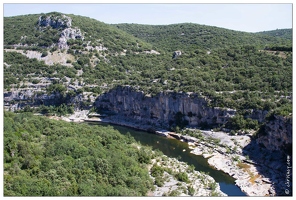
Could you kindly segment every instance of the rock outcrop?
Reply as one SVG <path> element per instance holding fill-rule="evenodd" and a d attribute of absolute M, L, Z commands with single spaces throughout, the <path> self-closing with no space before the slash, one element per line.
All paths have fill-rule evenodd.
<path fill-rule="evenodd" d="M 182 52 L 181 54 L 181 51 L 175 51 L 173 54 L 173 58 L 172 56 L 173 59 L 178 57 L 181 56 Z"/>
<path fill-rule="evenodd" d="M 16 111 L 14 110 L 19 110 L 25 107 L 26 106 L 37 107 L 41 105 L 50 106 L 50 105 L 55 106 L 57 106 L 63 104 L 70 104 L 74 106 L 74 110 L 76 110 L 82 108 L 84 104 L 87 100 L 88 99 L 87 95 L 85 96 L 82 94 L 78 94 L 75 96 L 70 96 L 66 94 L 61 94 L 58 92 L 56 92 L 49 94 L 39 91 L 33 90 L 35 89 L 21 89 L 13 91 L 4 93 L 4 105 L 7 110 Z"/>
<path fill-rule="evenodd" d="M 214 178 L 202 172 L 192 170 L 188 170 L 189 166 L 186 163 L 179 161 L 175 158 L 171 158 L 164 155 L 156 159 L 152 159 L 151 164 L 148 168 L 150 172 L 150 177 L 155 180 L 157 178 L 152 176 L 151 169 L 153 165 L 158 166 L 164 170 L 162 174 L 161 173 L 160 177 L 166 181 L 161 186 L 154 184 L 155 190 L 149 196 L 169 196 L 173 194 L 176 196 L 228 196 L 220 190 L 219 184 L 215 182 Z M 189 180 L 185 182 L 177 179 L 174 173 L 186 173 L 187 176 Z"/>
<path fill-rule="evenodd" d="M 62 30 L 58 43 L 58 47 L 61 49 L 68 49 L 67 40 L 72 39 L 79 39 L 83 40 L 84 38 L 82 34 L 80 29 L 76 28 L 72 28 L 72 19 L 69 17 L 65 15 L 57 16 L 52 16 L 54 15 L 46 16 L 44 15 L 39 17 L 38 24 L 41 29 L 44 27 L 48 27 L 49 26 L 53 28 L 54 29 L 60 29 Z"/>
<path fill-rule="evenodd" d="M 154 127 L 168 128 L 175 126 L 185 125 L 195 127 L 220 126 L 227 123 L 229 119 L 236 114 L 236 110 L 214 107 L 209 107 L 206 100 L 198 95 L 193 93 L 184 93 L 162 92 L 152 97 L 147 96 L 142 92 L 136 91 L 131 87 L 118 87 L 100 96 L 96 99 L 95 106 L 103 110 L 108 111 L 116 115 L 116 121 L 121 119 L 124 121 L 129 120 L 141 124 L 148 124 Z M 292 145 L 292 119 L 278 116 L 271 120 L 267 121 L 264 119 L 268 111 L 250 110 L 248 117 L 257 120 L 261 123 L 266 123 L 264 130 L 265 134 L 259 136 L 257 142 L 261 144 L 270 150 L 275 150 L 288 151 Z"/>
<path fill-rule="evenodd" d="M 264 145 L 264 147 L 270 150 L 276 150 L 274 151 L 283 150 L 285 151 L 285 153 L 291 154 L 292 146 L 292 118 L 288 117 L 278 116 L 274 115 L 272 119 L 271 119 L 266 123 L 264 127 L 263 134 L 261 134 L 257 140 L 257 143 Z"/>
<path fill-rule="evenodd" d="M 50 26 L 55 29 L 62 28 L 67 28 L 71 27 L 72 19 L 69 17 L 65 15 L 57 16 L 53 16 L 51 15 L 49 16 L 44 15 L 39 17 L 38 24 L 39 26 L 44 27 Z"/>
<path fill-rule="evenodd" d="M 236 112 L 235 110 L 229 109 L 216 108 L 208 107 L 205 99 L 196 95 L 198 94 L 187 93 L 162 92 L 153 97 L 148 97 L 142 92 L 133 91 L 132 87 L 119 87 L 98 97 L 96 101 L 96 107 L 101 109 L 110 111 L 120 116 L 144 123 L 148 123 L 157 126 L 167 128 L 174 125 L 178 125 L 182 124 L 190 126 L 194 126 L 217 125 L 226 123 L 230 117 L 234 116 Z"/>
<path fill-rule="evenodd" d="M 58 44 L 59 48 L 62 49 L 68 48 L 67 41 L 67 40 L 72 39 L 82 39 L 83 41 L 84 37 L 82 35 L 81 30 L 76 28 L 67 28 L 63 30 L 60 36 Z"/>

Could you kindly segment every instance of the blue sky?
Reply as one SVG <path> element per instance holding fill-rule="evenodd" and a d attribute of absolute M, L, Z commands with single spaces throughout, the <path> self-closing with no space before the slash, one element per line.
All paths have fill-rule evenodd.
<path fill-rule="evenodd" d="M 4 16 L 11 16 L 27 14 L 47 13 L 54 11 L 61 12 L 67 14 L 73 14 L 85 16 L 107 23 L 127 23 L 150 24 L 170 24 L 188 22 L 208 25 L 226 28 L 229 29 L 250 32 L 257 32 L 267 30 L 272 30 L 286 28 L 292 28 L 292 3 L 284 4 L 220 4 L 182 4 L 178 3 L 160 4 L 96 4 L 93 3 L 89 4 L 34 4 L 10 4 L 8 2 L 3 4 L 3 12 Z"/>

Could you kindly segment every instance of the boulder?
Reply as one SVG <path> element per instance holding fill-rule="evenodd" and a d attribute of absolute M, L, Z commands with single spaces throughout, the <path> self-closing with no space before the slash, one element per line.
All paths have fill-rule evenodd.
<path fill-rule="evenodd" d="M 181 51 L 174 51 L 172 59 L 173 58 L 174 59 L 180 56 L 181 56 L 182 52 L 181 54 Z"/>

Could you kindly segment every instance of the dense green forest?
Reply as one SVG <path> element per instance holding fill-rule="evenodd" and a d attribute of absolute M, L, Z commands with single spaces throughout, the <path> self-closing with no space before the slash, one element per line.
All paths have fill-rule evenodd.
<path fill-rule="evenodd" d="M 288 40 L 292 41 L 292 37 L 293 33 L 292 34 L 292 29 L 276 29 L 278 30 L 267 31 L 259 32 L 255 34 L 263 34 L 271 36 L 283 38 Z"/>
<path fill-rule="evenodd" d="M 259 130 L 262 125 L 258 121 L 245 118 L 253 109 L 269 111 L 267 117 L 272 118 L 274 114 L 285 116 L 292 116 L 292 29 L 285 29 L 255 33 L 240 32 L 217 27 L 188 23 L 168 25 L 108 24 L 84 16 L 70 15 L 72 30 L 81 32 L 82 37 L 66 40 L 67 48 L 59 48 L 58 44 L 65 27 L 40 26 L 37 20 L 47 18 L 68 20 L 62 13 L 53 12 L 4 18 L 4 56 L 3 73 L 4 93 L 23 89 L 32 91 L 35 95 L 49 94 L 59 94 L 62 100 L 86 93 L 89 98 L 82 103 L 90 107 L 97 96 L 118 86 L 131 86 L 135 89 L 153 97 L 161 91 L 182 92 L 193 92 L 207 100 L 209 106 L 236 109 L 236 116 L 229 120 L 226 127 L 233 130 L 250 129 Z M 26 106 L 18 113 L 4 112 L 4 196 L 143 196 L 153 189 L 153 182 L 149 176 L 147 166 L 158 153 L 153 153 L 150 148 L 141 146 L 130 136 L 124 136 L 110 127 L 94 126 L 51 120 L 45 117 L 35 116 L 30 112 L 36 112 L 46 115 L 64 115 L 74 112 L 74 105 L 65 105 L 61 100 L 59 105 L 49 106 L 41 105 L 37 108 Z M 50 64 L 46 64 L 47 59 L 54 59 L 56 55 L 68 56 L 66 61 L 57 61 Z M 181 51 L 180 55 L 173 57 L 174 51 Z M 41 55 L 37 58 L 29 58 L 37 55 Z"/>
<path fill-rule="evenodd" d="M 286 37 L 282 38 L 278 37 L 269 37 L 277 34 L 259 34 L 236 31 L 226 29 L 212 26 L 202 25 L 190 23 L 180 23 L 182 24 L 162 25 L 152 25 L 130 24 L 115 24 L 112 25 L 154 45 L 155 48 L 163 49 L 169 52 L 177 50 L 181 50 L 185 52 L 197 50 L 197 48 L 206 50 L 210 50 L 218 48 L 226 48 L 240 46 L 253 45 L 262 48 L 267 44 L 286 45 L 291 46 L 291 37 L 289 42 Z M 288 36 L 292 36 L 292 31 L 286 35 Z"/>
<path fill-rule="evenodd" d="M 110 88 L 120 85 L 129 85 L 140 86 L 140 89 L 148 93 L 155 94 L 163 90 L 167 90 L 187 92 L 196 92 L 211 99 L 210 106 L 230 107 L 240 109 L 260 109 L 271 110 L 286 104 L 290 104 L 288 100 L 282 97 L 290 96 L 292 91 L 292 53 L 287 53 L 285 58 L 258 51 L 255 47 L 250 46 L 233 49 L 218 49 L 208 54 L 201 50 L 183 55 L 176 59 L 163 55 L 136 55 L 132 54 L 124 56 L 112 57 L 110 59 L 111 64 L 101 63 L 94 67 L 84 65 L 82 68 L 84 73 L 80 76 L 77 76 L 77 70 L 72 67 L 64 67 L 58 64 L 48 67 L 41 61 L 34 60 L 15 52 L 4 52 L 4 62 L 11 66 L 4 66 L 4 88 L 10 88 L 12 83 L 19 87 L 25 87 L 24 82 L 26 81 L 38 83 L 39 78 L 43 77 L 60 78 L 59 84 L 65 84 L 64 93 L 68 84 L 65 80 L 66 77 L 75 80 L 82 80 L 88 84 L 96 84 L 100 86 L 104 83 L 108 83 Z M 86 84 L 82 90 L 86 91 L 90 90 Z M 98 88 L 95 93 L 98 94 L 102 91 Z M 51 91 L 49 87 L 47 90 Z"/>
<path fill-rule="evenodd" d="M 45 117 L 35 116 L 31 113 L 16 114 L 9 112 L 4 112 L 4 195 L 7 196 L 144 196 L 153 186 L 153 182 L 149 177 L 147 166 L 153 156 L 157 156 L 150 148 L 139 145 L 130 135 L 125 136 L 116 131 L 112 127 L 91 126 L 84 124 L 71 123 L 49 119 Z M 141 146 L 140 150 L 136 147 Z"/>
<path fill-rule="evenodd" d="M 62 30 L 49 27 L 40 31 L 38 27 L 38 16 L 54 16 L 61 17 L 62 13 L 48 13 L 50 14 L 30 15 L 4 18 L 4 41 L 5 49 L 12 50 L 12 44 L 29 44 L 25 46 L 18 46 L 17 49 L 23 50 L 23 54 L 30 50 L 42 52 L 44 57 L 55 52 L 73 55 L 75 60 L 66 61 L 71 65 L 65 66 L 59 63 L 48 66 L 42 61 L 35 59 L 30 59 L 26 56 L 15 52 L 4 52 L 4 87 L 7 91 L 13 88 L 25 88 L 31 84 L 37 84 L 44 77 L 56 79 L 51 83 L 64 85 L 66 93 L 74 94 L 84 92 L 92 92 L 96 95 L 120 85 L 130 85 L 150 95 L 154 95 L 163 90 L 169 90 L 177 92 L 195 92 L 206 98 L 210 106 L 227 107 L 236 109 L 243 113 L 247 109 L 256 109 L 274 111 L 279 114 L 286 115 L 292 112 L 291 94 L 292 90 L 292 30 L 287 29 L 257 33 L 249 33 L 234 31 L 216 27 L 188 23 L 168 25 L 154 25 L 120 24 L 109 25 L 87 17 L 68 15 L 72 20 L 72 26 L 81 29 L 84 39 L 68 40 L 69 50 L 59 49 L 55 46 L 57 37 Z M 83 86 L 75 91 L 69 91 L 66 87 L 77 82 Z M 181 55 L 172 59 L 173 52 L 177 50 L 181 51 Z M 43 38 L 51 38 L 48 46 L 44 45 Z M 100 51 L 94 48 L 99 46 L 108 48 Z M 155 49 L 159 54 L 146 53 Z M 92 85 L 97 85 L 94 89 Z M 51 90 L 47 88 L 47 92 Z"/>

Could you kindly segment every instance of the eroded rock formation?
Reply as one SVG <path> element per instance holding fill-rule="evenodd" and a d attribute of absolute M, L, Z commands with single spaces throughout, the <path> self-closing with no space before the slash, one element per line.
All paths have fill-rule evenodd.
<path fill-rule="evenodd" d="M 60 37 L 58 43 L 58 47 L 61 49 L 68 49 L 67 40 L 72 39 L 81 39 L 83 40 L 84 38 L 82 34 L 80 29 L 76 28 L 72 28 L 72 19 L 69 17 L 65 15 L 57 16 L 51 16 L 53 15 L 47 16 L 44 15 L 39 17 L 38 24 L 41 29 L 44 27 L 48 27 L 49 26 L 53 28 L 54 29 L 61 29 L 61 32 Z"/>
<path fill-rule="evenodd" d="M 55 29 L 62 28 L 67 28 L 71 27 L 72 19 L 69 17 L 65 15 L 59 16 L 51 16 L 53 15 L 47 16 L 44 15 L 39 17 L 38 24 L 39 26 L 44 27 L 50 26 Z"/>

